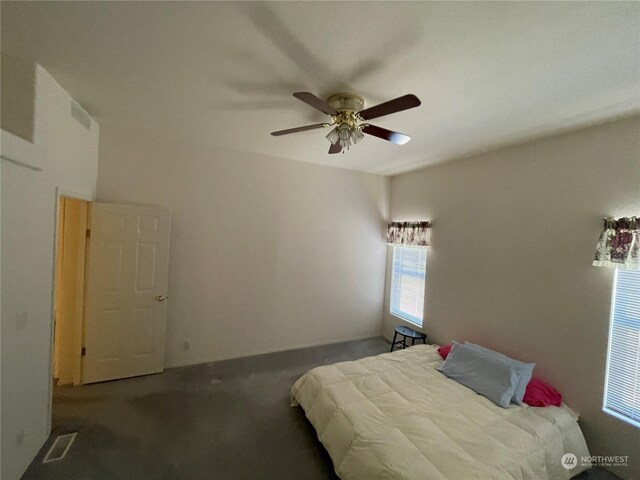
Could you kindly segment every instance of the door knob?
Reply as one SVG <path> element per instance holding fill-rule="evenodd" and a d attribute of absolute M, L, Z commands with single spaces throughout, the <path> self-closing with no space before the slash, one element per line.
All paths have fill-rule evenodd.
<path fill-rule="evenodd" d="M 157 296 L 156 297 L 156 301 L 162 302 L 165 301 L 168 297 L 169 296 L 159 295 Z"/>

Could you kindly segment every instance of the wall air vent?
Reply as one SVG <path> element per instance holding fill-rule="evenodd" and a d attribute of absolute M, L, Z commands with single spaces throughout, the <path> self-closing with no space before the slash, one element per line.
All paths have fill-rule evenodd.
<path fill-rule="evenodd" d="M 86 129 L 89 130 L 91 129 L 91 118 L 78 103 L 72 100 L 71 103 L 71 116 L 80 124 Z"/>

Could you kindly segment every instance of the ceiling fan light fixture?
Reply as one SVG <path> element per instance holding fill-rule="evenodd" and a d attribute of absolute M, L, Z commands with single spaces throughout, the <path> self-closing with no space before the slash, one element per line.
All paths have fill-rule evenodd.
<path fill-rule="evenodd" d="M 325 136 L 333 144 L 339 144 L 344 149 L 348 149 L 350 146 L 359 142 L 364 138 L 364 134 L 361 132 L 361 128 L 358 126 L 353 126 L 346 124 L 338 125 Z"/>
<path fill-rule="evenodd" d="M 354 144 L 356 144 L 361 141 L 364 137 L 364 135 L 359 127 L 357 127 L 352 130 L 351 135 L 351 139 Z"/>
<path fill-rule="evenodd" d="M 349 149 L 349 148 L 352 144 L 351 137 L 344 139 L 341 138 L 339 141 L 340 144 L 343 149 L 343 151 Z"/>
<path fill-rule="evenodd" d="M 339 138 L 338 132 L 337 131 L 337 127 L 333 129 L 326 135 L 326 138 L 331 142 L 329 143 L 335 144 L 338 142 Z"/>
<path fill-rule="evenodd" d="M 343 125 L 340 125 L 336 128 L 338 136 L 340 140 L 347 140 L 351 138 L 351 127 L 348 125 Z"/>

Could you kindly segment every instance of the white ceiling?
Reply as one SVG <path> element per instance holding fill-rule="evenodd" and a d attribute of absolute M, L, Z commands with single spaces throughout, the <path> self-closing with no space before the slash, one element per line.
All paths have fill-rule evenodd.
<path fill-rule="evenodd" d="M 540 135 L 640 110 L 640 3 L 636 2 L 458 2 L 258 2 L 1 2 L 2 52 L 41 63 L 101 124 L 149 134 L 251 152 L 378 173 L 396 173 Z M 324 98 L 336 91 L 352 91 L 364 96 L 367 107 L 412 92 L 422 100 L 422 107 L 377 119 L 371 123 L 412 135 L 412 142 L 400 147 L 370 136 L 345 154 L 329 155 L 323 129 L 274 138 L 269 132 L 324 121 L 327 117 L 291 96 L 294 91 L 310 91 Z"/>

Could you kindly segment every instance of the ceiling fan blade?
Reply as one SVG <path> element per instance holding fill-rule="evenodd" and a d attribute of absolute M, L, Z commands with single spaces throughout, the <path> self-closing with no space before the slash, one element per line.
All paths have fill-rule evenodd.
<path fill-rule="evenodd" d="M 336 110 L 323 100 L 319 98 L 311 93 L 307 92 L 295 92 L 293 96 L 328 115 L 337 115 L 337 110 Z"/>
<path fill-rule="evenodd" d="M 379 127 L 372 125 L 365 125 L 362 130 L 362 132 L 391 142 L 397 145 L 403 145 L 407 143 L 411 138 L 410 136 L 400 133 L 392 131 Z"/>
<path fill-rule="evenodd" d="M 328 125 L 325 123 L 319 123 L 321 124 L 316 124 L 298 127 L 293 128 L 279 131 L 271 132 L 271 135 L 275 136 L 279 136 L 294 133 L 310 130 L 322 128 Z"/>
<path fill-rule="evenodd" d="M 328 152 L 329 154 L 333 154 L 340 153 L 342 150 L 342 148 L 340 144 L 338 143 L 334 144 L 331 144 L 331 145 Z"/>
<path fill-rule="evenodd" d="M 373 119 L 393 113 L 419 106 L 421 103 L 419 99 L 413 94 L 408 94 L 363 110 L 358 112 L 362 119 L 367 120 Z"/>

